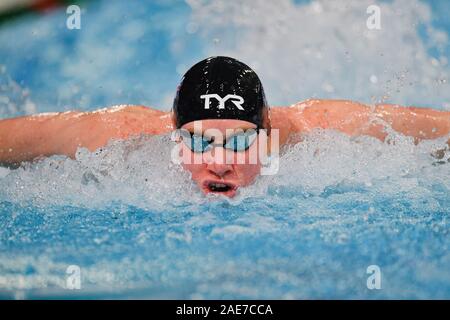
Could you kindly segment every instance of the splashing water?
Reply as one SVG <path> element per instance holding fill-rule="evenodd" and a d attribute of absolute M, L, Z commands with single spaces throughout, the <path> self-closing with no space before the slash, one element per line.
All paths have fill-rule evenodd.
<path fill-rule="evenodd" d="M 350 138 L 337 132 L 317 130 L 283 151 L 278 175 L 261 177 L 234 199 L 204 197 L 185 172 L 169 161 L 173 143 L 167 136 L 140 136 L 128 141 L 116 141 L 92 153 L 79 148 L 75 159 L 56 156 L 25 164 L 17 170 L 0 169 L 0 297 L 15 298 L 57 297 L 110 298 L 375 298 L 450 298 L 450 188 L 449 151 L 439 160 L 430 154 L 443 147 L 448 137 L 414 144 L 410 139 L 391 131 L 388 144 L 369 137 Z M 374 103 L 385 99 L 448 109 L 449 94 L 448 83 L 435 81 L 449 76 L 445 56 L 434 58 L 428 52 L 429 47 L 445 46 L 447 34 L 432 27 L 430 6 L 420 1 L 382 2 L 382 29 L 379 34 L 365 29 L 365 2 L 351 0 L 343 7 L 332 1 L 301 2 L 280 1 L 275 5 L 267 1 L 249 2 L 239 9 L 231 2 L 204 3 L 190 0 L 191 14 L 181 26 L 201 43 L 205 54 L 230 54 L 254 66 L 262 78 L 271 101 L 279 104 L 290 103 L 311 96 L 352 98 Z M 131 25 L 102 24 L 123 10 L 124 2 L 94 4 L 105 9 L 91 12 L 100 23 L 74 43 L 75 48 L 95 49 L 89 64 L 79 49 L 72 56 L 73 66 L 61 61 L 43 74 L 58 96 L 58 110 L 64 110 L 67 103 L 93 108 L 88 102 L 105 102 L 98 94 L 98 75 L 112 76 L 102 89 L 103 94 L 122 100 L 118 87 L 151 101 L 162 101 L 173 94 L 173 80 L 159 81 L 158 90 L 146 92 L 130 85 L 130 61 L 144 61 L 131 34 L 146 34 L 138 22 Z M 0 102 L 2 117 L 28 113 L 26 100 L 40 111 L 47 111 L 49 89 L 31 84 L 31 94 L 3 73 L 1 80 Z M 129 30 L 120 37 L 121 45 L 133 48 L 128 59 L 125 51 L 119 51 L 120 61 L 109 74 L 105 64 L 96 75 L 86 73 L 111 54 L 102 48 L 98 38 L 105 27 Z M 380 266 L 382 274 L 382 290 L 369 290 L 366 285 L 368 265 Z M 174 31 L 169 37 L 172 56 L 183 56 L 183 37 L 167 22 L 159 27 Z M 81 290 L 67 290 L 67 267 L 75 264 L 81 269 Z M 42 26 L 41 33 L 58 32 L 56 15 L 35 23 Z M 177 67 L 182 73 L 189 64 L 203 55 L 181 57 Z M 423 25 L 431 36 L 426 44 L 415 29 L 403 25 Z M 56 37 L 44 37 L 55 56 L 61 44 Z M 59 76 L 61 71 L 78 90 L 65 89 Z M 138 75 L 143 82 L 150 83 L 154 78 L 141 70 Z M 143 8 L 128 8 L 131 17 Z M 16 76 L 15 67 L 8 66 L 8 72 Z M 164 16 L 152 17 L 153 21 L 164 21 Z M 8 34 L 0 30 L 0 42 Z M 112 42 L 118 39 L 111 31 Z"/>
<path fill-rule="evenodd" d="M 450 286 L 449 261 L 450 171 L 447 164 L 438 164 L 429 153 L 444 145 L 445 140 L 428 141 L 415 146 L 411 140 L 401 136 L 392 137 L 390 145 L 368 137 L 352 139 L 336 132 L 320 131 L 307 136 L 302 143 L 289 147 L 281 157 L 279 175 L 263 177 L 233 200 L 204 198 L 186 175 L 170 162 L 169 137 L 140 137 L 133 141 L 117 142 L 95 153 L 80 150 L 75 160 L 55 156 L 13 171 L 0 180 L 5 187 L 0 193 L 2 212 L 1 219 L 0 284 L 2 288 L 19 296 L 70 296 L 73 291 L 65 291 L 65 269 L 70 265 L 80 265 L 83 276 L 83 290 L 78 293 L 85 297 L 120 297 L 125 296 L 195 298 L 306 298 L 329 297 L 405 298 L 448 297 Z M 365 267 L 378 264 L 383 270 L 385 289 L 373 294 L 365 286 Z"/>
<path fill-rule="evenodd" d="M 0 64 L 5 64 L 13 79 L 31 90 L 34 103 L 40 112 L 68 110 L 73 108 L 88 110 L 115 104 L 143 104 L 168 111 L 173 101 L 174 92 L 182 74 L 194 63 L 210 55 L 230 55 L 245 62 L 257 71 L 264 84 L 269 103 L 273 105 L 289 105 L 310 97 L 350 99 L 369 103 L 384 102 L 424 106 L 450 110 L 449 53 L 448 33 L 433 24 L 433 17 L 441 14 L 446 21 L 446 1 L 395 0 L 391 1 L 265 1 L 211 1 L 189 0 L 186 4 L 177 1 L 139 2 L 130 7 L 126 2 L 102 0 L 87 4 L 83 15 L 83 27 L 79 32 L 67 30 L 65 23 L 67 16 L 64 10 L 56 11 L 44 19 L 29 19 L 0 30 Z M 368 5 L 377 4 L 381 11 L 381 30 L 369 30 L 366 26 Z M 441 6 L 432 13 L 431 6 L 441 2 Z"/>
<path fill-rule="evenodd" d="M 31 100 L 29 96 L 29 91 L 23 88 L 9 77 L 6 73 L 6 68 L 1 66 L 0 67 L 0 118 L 16 116 L 27 114 L 31 114 L 36 113 L 36 106 Z"/>
<path fill-rule="evenodd" d="M 401 104 L 415 104 L 450 109 L 450 97 L 448 57 L 444 54 L 448 42 L 448 35 L 432 26 L 432 16 L 429 6 L 421 1 L 397 0 L 388 2 L 360 1 L 309 1 L 299 5 L 289 0 L 275 1 L 247 1 L 243 3 L 223 0 L 215 1 L 187 0 L 193 9 L 192 20 L 201 35 L 210 43 L 206 49 L 207 55 L 229 55 L 249 63 L 260 75 L 265 85 L 269 101 L 279 105 L 291 104 L 310 97 L 351 99 L 369 103 L 394 102 Z M 369 30 L 366 25 L 367 15 L 366 9 L 375 3 L 381 8 L 381 29 Z M 426 37 L 421 37 L 419 30 L 426 30 Z M 432 50 L 437 52 L 435 57 L 428 54 Z"/>

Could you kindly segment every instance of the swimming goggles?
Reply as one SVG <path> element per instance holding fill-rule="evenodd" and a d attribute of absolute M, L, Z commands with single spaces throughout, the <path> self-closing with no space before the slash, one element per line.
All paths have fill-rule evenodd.
<path fill-rule="evenodd" d="M 190 133 L 190 138 L 184 139 L 183 137 L 183 141 L 188 148 L 192 151 L 198 153 L 203 153 L 211 150 L 213 146 L 217 146 L 217 145 L 235 152 L 246 151 L 256 140 L 257 136 L 259 132 L 256 130 L 250 129 L 243 132 L 240 132 L 229 137 L 221 143 L 215 143 L 213 137 L 207 137 L 193 133 Z"/>

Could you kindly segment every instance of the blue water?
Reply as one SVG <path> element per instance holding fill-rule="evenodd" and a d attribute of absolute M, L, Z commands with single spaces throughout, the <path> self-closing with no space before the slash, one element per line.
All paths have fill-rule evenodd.
<path fill-rule="evenodd" d="M 414 145 L 410 139 L 391 132 L 392 145 L 366 137 L 351 139 L 336 132 L 313 132 L 303 142 L 283 151 L 278 175 L 261 177 L 256 184 L 241 191 L 237 199 L 205 198 L 179 168 L 169 162 L 171 146 L 168 137 L 143 138 L 113 144 L 98 154 L 81 150 L 75 161 L 58 155 L 14 170 L 0 169 L 0 298 L 278 298 L 361 298 L 414 299 L 450 298 L 450 163 L 437 161 L 429 153 L 444 146 L 445 138 Z M 236 8 L 228 2 L 208 2 L 142 1 L 128 5 L 121 1 L 104 1 L 83 4 L 82 30 L 66 30 L 64 9 L 42 17 L 32 15 L 3 25 L 0 31 L 0 117 L 9 117 L 31 113 L 74 109 L 89 110 L 121 103 L 144 104 L 168 111 L 180 75 L 194 62 L 210 54 L 228 54 L 244 60 L 256 68 L 266 86 L 271 105 L 287 105 L 312 96 L 346 98 L 369 102 L 387 101 L 450 110 L 448 24 L 449 3 L 445 1 L 381 1 L 383 29 L 376 33 L 365 30 L 366 2 L 350 2 L 344 7 L 324 1 L 264 2 Z M 379 265 L 381 272 L 381 290 L 369 290 L 366 284 L 369 265 Z M 81 271 L 81 290 L 67 290 L 68 266 L 77 264 Z M 256 19 L 242 19 L 247 16 L 263 16 L 271 28 L 267 29 Z"/>

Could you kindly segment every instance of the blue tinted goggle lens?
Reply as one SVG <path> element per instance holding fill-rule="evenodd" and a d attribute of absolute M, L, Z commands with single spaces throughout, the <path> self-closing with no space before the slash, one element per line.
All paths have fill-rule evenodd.
<path fill-rule="evenodd" d="M 220 144 L 223 148 L 231 150 L 235 152 L 244 151 L 248 149 L 255 142 L 258 132 L 254 130 L 246 130 L 248 131 L 238 133 L 226 139 L 226 141 L 222 144 Z M 213 139 L 191 133 L 191 137 L 187 139 L 183 139 L 183 141 L 188 148 L 194 152 L 198 153 L 202 153 L 207 151 L 211 149 L 214 144 L 215 146 Z"/>

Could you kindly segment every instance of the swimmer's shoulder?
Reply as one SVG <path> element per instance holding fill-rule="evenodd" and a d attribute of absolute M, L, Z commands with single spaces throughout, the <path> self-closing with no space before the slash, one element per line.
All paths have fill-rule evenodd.
<path fill-rule="evenodd" d="M 101 123 L 100 125 L 105 128 L 104 132 L 109 132 L 113 135 L 121 138 L 125 138 L 131 135 L 137 135 L 142 133 L 149 134 L 164 134 L 172 130 L 172 119 L 171 114 L 172 113 L 141 105 L 118 105 L 105 108 L 90 112 L 90 114 L 96 115 L 97 121 Z"/>
<path fill-rule="evenodd" d="M 301 101 L 288 106 L 274 106 L 270 108 L 271 116 L 287 118 L 298 114 L 317 112 L 321 110 L 325 110 L 326 108 L 331 107 L 337 104 L 341 104 L 347 102 L 344 100 L 338 100 L 316 99 L 306 99 L 308 100 Z"/>
<path fill-rule="evenodd" d="M 292 132 L 300 132 L 309 131 L 314 128 L 328 128 L 334 122 L 341 121 L 351 114 L 362 113 L 366 111 L 367 106 L 360 103 L 348 100 L 328 99 L 309 99 L 284 107 L 271 107 L 271 118 L 273 121 L 275 127 L 288 126 Z"/>
<path fill-rule="evenodd" d="M 92 112 L 95 113 L 109 113 L 107 114 L 115 113 L 136 114 L 140 114 L 150 116 L 159 116 L 164 115 L 170 113 L 168 112 L 156 109 L 151 107 L 140 105 L 115 105 L 117 106 L 113 106 L 106 108 L 100 109 Z"/>
<path fill-rule="evenodd" d="M 155 125 L 158 125 L 158 122 L 165 126 L 172 121 L 171 112 L 159 110 L 151 107 L 140 105 L 119 105 L 93 111 L 93 113 L 97 113 L 101 114 L 106 115 L 106 118 L 115 117 L 133 120 L 150 121 L 154 122 Z"/>
<path fill-rule="evenodd" d="M 330 102 L 329 100 L 317 99 L 310 99 L 301 101 L 288 106 L 275 106 L 270 108 L 270 115 L 272 127 L 281 129 L 285 128 L 290 131 L 295 132 L 301 132 L 308 129 L 311 125 L 312 120 L 317 117 L 313 116 L 328 106 Z"/>

